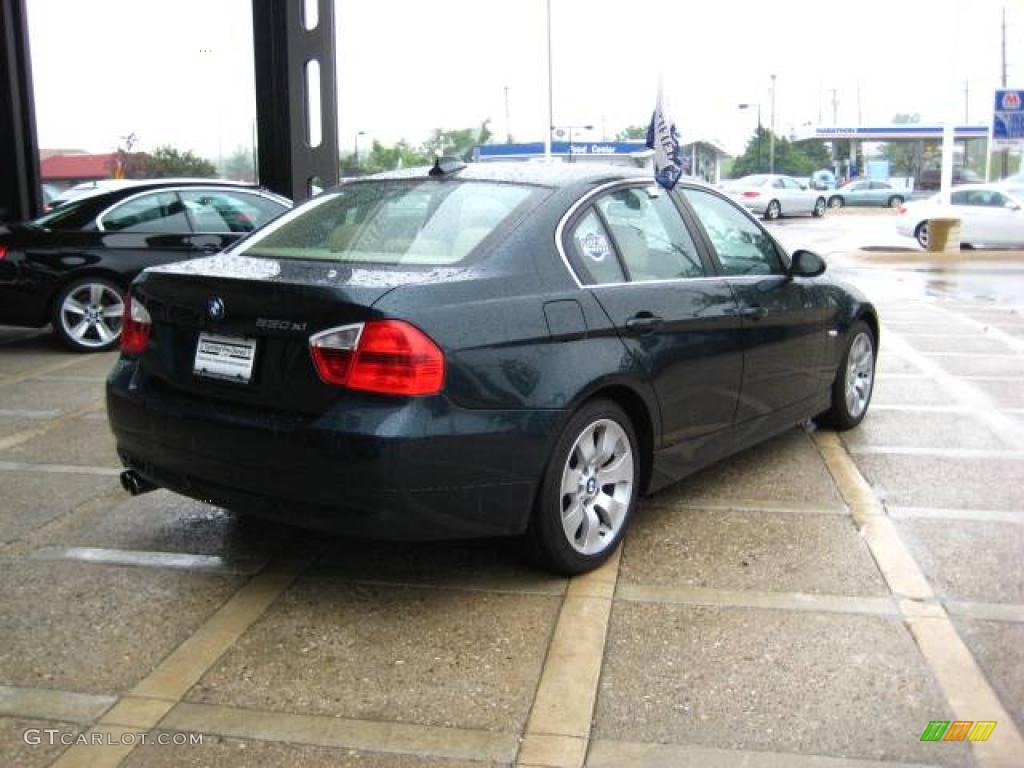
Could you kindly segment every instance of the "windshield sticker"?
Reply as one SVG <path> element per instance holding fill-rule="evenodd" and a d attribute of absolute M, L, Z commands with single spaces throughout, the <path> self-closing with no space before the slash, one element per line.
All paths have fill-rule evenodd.
<path fill-rule="evenodd" d="M 602 234 L 591 232 L 584 236 L 581 242 L 581 246 L 585 254 L 591 259 L 596 262 L 602 262 L 611 251 L 610 245 L 606 237 Z"/>

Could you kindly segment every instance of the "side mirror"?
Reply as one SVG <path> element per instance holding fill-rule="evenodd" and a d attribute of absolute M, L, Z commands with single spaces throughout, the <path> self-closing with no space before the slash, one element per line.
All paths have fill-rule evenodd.
<path fill-rule="evenodd" d="M 1004 204 L 1004 208 L 1014 211 L 1021 211 L 1021 206 L 1014 202 L 1008 202 Z"/>
<path fill-rule="evenodd" d="M 807 250 L 796 250 L 791 257 L 791 265 L 789 271 L 790 277 L 816 277 L 824 273 L 827 265 L 823 258 L 814 252 Z"/>

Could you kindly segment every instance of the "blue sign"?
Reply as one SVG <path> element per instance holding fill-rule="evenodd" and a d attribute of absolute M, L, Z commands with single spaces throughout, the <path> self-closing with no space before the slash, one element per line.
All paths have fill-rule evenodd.
<path fill-rule="evenodd" d="M 996 90 L 992 128 L 993 145 L 1002 147 L 1015 146 L 1024 146 L 1024 90 Z"/>
<path fill-rule="evenodd" d="M 559 141 L 552 142 L 552 155 L 582 155 L 599 156 L 630 155 L 646 150 L 642 141 L 630 142 L 586 142 L 574 140 L 571 145 L 567 142 Z M 532 142 L 516 144 L 489 144 L 481 145 L 476 148 L 480 159 L 490 158 L 544 156 L 544 142 Z"/>

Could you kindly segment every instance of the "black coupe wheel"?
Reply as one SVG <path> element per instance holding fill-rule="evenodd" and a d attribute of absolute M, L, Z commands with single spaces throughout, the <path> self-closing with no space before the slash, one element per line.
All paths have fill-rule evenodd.
<path fill-rule="evenodd" d="M 851 328 L 848 335 L 848 342 L 835 379 L 832 388 L 830 409 L 817 420 L 824 425 L 840 430 L 849 430 L 858 425 L 867 413 L 873 391 L 876 358 L 874 336 L 867 324 L 858 320 Z"/>
<path fill-rule="evenodd" d="M 776 220 L 780 218 L 781 214 L 781 208 L 780 203 L 776 200 L 771 200 L 768 205 L 765 212 L 765 219 L 770 220 Z"/>
<path fill-rule="evenodd" d="M 117 346 L 120 338 L 125 307 L 122 288 L 108 279 L 96 276 L 90 276 L 70 283 L 61 290 L 54 303 L 52 322 L 54 330 L 65 345 L 77 352 L 96 352 L 110 350 Z"/>
<path fill-rule="evenodd" d="M 842 208 L 844 205 L 844 201 L 842 197 L 838 196 L 832 196 L 828 202 L 828 207 L 835 209 Z"/>
<path fill-rule="evenodd" d="M 814 207 L 812 211 L 812 215 L 817 218 L 820 218 L 824 216 L 826 211 L 826 203 L 825 199 L 819 197 L 816 201 Z"/>
<path fill-rule="evenodd" d="M 625 531 L 639 495 L 638 480 L 640 476 L 638 445 L 631 420 L 620 407 L 608 400 L 595 400 L 588 403 L 571 418 L 556 443 L 539 490 L 528 533 L 534 555 L 543 566 L 563 575 L 572 575 L 595 569 L 612 554 Z"/>

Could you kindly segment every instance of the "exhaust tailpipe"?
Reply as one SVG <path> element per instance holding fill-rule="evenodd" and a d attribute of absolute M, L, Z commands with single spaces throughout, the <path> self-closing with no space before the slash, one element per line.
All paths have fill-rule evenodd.
<path fill-rule="evenodd" d="M 125 491 L 133 496 L 137 496 L 157 489 L 158 486 L 145 479 L 134 470 L 129 469 L 124 471 L 120 474 L 120 482 Z"/>

